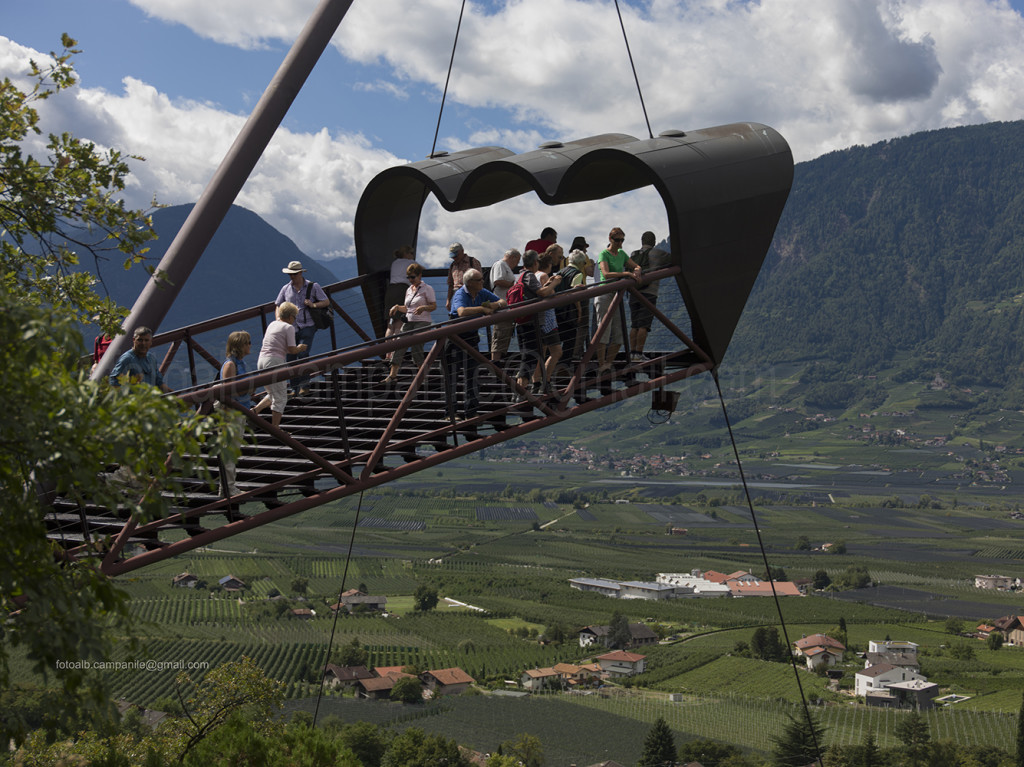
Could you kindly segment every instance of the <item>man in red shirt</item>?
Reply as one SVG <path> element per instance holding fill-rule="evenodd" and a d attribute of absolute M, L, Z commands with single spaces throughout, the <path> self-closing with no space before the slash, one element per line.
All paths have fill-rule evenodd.
<path fill-rule="evenodd" d="M 541 256 L 551 245 L 556 244 L 557 238 L 557 233 L 555 229 L 551 227 L 545 227 L 541 233 L 540 238 L 532 241 L 528 242 L 523 250 L 524 254 L 528 250 L 535 250 Z"/>

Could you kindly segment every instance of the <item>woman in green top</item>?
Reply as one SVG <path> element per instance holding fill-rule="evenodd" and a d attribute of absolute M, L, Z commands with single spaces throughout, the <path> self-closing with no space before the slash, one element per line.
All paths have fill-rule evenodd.
<path fill-rule="evenodd" d="M 601 252 L 598 262 L 602 283 L 621 278 L 632 278 L 639 282 L 642 270 L 628 255 L 622 248 L 625 237 L 623 230 L 617 227 L 609 231 L 609 247 Z M 598 373 L 610 371 L 623 340 L 623 330 L 620 313 L 615 312 L 609 324 L 595 346 L 595 357 L 599 366 Z M 609 308 L 615 294 L 611 293 L 596 297 L 595 308 L 598 326 L 601 323 Z"/>

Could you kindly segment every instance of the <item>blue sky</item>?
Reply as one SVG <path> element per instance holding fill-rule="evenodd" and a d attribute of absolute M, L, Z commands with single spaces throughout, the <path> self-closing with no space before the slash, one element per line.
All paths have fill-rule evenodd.
<path fill-rule="evenodd" d="M 1024 117 L 1024 0 L 676 0 L 620 1 L 653 130 L 694 129 L 748 119 L 769 124 L 786 136 L 799 162 L 833 150 L 924 130 Z M 130 204 L 194 202 L 315 6 L 316 0 L 37 0 L 0 7 L 0 76 L 19 76 L 28 58 L 57 48 L 62 31 L 76 37 L 83 52 L 76 60 L 82 88 L 44 105 L 47 130 L 64 130 L 147 158 L 135 164 Z M 319 260 L 352 257 L 352 218 L 363 186 L 384 167 L 420 159 L 429 153 L 461 0 L 357 0 L 239 199 Z M 447 150 L 494 144 L 525 152 L 545 141 L 614 132 L 647 135 L 613 4 L 610 0 L 495 0 L 468 4 L 437 148 Z M 567 240 L 579 233 L 601 247 L 611 226 L 623 226 L 634 248 L 644 228 L 664 233 L 664 214 L 654 193 L 643 191 L 610 200 L 553 209 L 525 197 L 485 211 L 449 214 L 430 204 L 420 234 L 420 261 L 443 264 L 447 243 L 458 239 L 487 264 L 508 247 L 520 247 L 550 223 Z"/>

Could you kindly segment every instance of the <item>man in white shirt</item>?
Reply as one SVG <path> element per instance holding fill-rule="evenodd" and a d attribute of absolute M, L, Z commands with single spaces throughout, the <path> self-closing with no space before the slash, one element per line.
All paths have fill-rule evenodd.
<path fill-rule="evenodd" d="M 502 300 L 506 300 L 508 290 L 513 284 L 515 279 L 514 272 L 518 266 L 521 258 L 521 253 L 514 248 L 506 251 L 502 259 L 498 261 L 491 267 L 490 280 L 493 292 Z M 497 363 L 507 352 L 514 330 L 514 321 L 502 322 L 492 325 L 491 352 L 491 359 Z"/>

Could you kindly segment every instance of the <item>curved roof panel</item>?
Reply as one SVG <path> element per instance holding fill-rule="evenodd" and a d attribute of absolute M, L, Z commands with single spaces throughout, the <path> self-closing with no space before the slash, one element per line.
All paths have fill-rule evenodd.
<path fill-rule="evenodd" d="M 556 205 L 604 199 L 648 186 L 655 186 L 666 207 L 673 264 L 683 267 L 677 282 L 692 321 L 694 341 L 720 364 L 765 256 L 792 185 L 793 159 L 787 142 L 774 129 L 755 123 L 739 123 L 684 133 L 675 130 L 647 140 L 621 134 L 605 134 L 562 143 L 555 142 L 521 155 L 499 147 L 481 147 L 383 170 L 366 186 L 355 215 L 356 260 L 361 274 L 387 273 L 396 245 L 416 242 L 423 203 L 430 194 L 449 212 L 489 206 L 533 191 L 545 204 Z M 376 330 L 383 336 L 385 319 L 380 310 L 386 280 L 368 280 L 363 290 Z"/>

